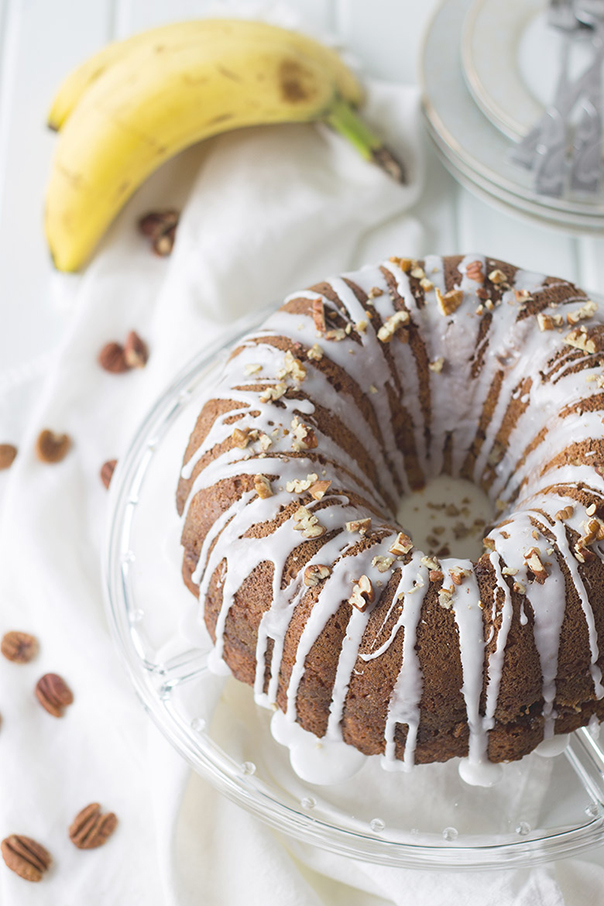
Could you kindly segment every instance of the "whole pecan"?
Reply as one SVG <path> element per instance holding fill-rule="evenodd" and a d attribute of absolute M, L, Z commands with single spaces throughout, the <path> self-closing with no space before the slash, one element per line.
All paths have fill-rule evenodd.
<path fill-rule="evenodd" d="M 111 373 L 122 373 L 129 370 L 130 367 L 126 361 L 124 347 L 116 342 L 108 342 L 100 351 L 98 357 L 98 361 L 103 369 Z"/>
<path fill-rule="evenodd" d="M 0 650 L 3 656 L 11 661 L 19 663 L 26 663 L 30 661 L 37 655 L 39 647 L 36 637 L 27 633 L 19 631 L 10 631 L 4 635 L 0 644 Z"/>
<path fill-rule="evenodd" d="M 141 368 L 145 366 L 148 360 L 149 355 L 147 345 L 135 331 L 130 331 L 127 337 L 124 347 L 124 358 L 126 363 L 129 368 Z"/>
<path fill-rule="evenodd" d="M 52 857 L 44 847 L 31 838 L 21 835 L 12 834 L 1 842 L 0 847 L 3 858 L 8 868 L 26 880 L 33 882 L 39 882 L 44 874 L 48 869 L 52 861 Z"/>
<path fill-rule="evenodd" d="M 58 434 L 50 430 L 46 429 L 39 434 L 36 444 L 36 453 L 40 461 L 47 463 L 57 463 L 63 460 L 69 451 L 71 444 L 71 438 L 66 434 Z"/>
<path fill-rule="evenodd" d="M 16 447 L 11 444 L 0 444 L 0 470 L 8 469 L 12 464 L 18 452 Z"/>
<path fill-rule="evenodd" d="M 41 677 L 36 686 L 35 691 L 36 696 L 41 705 L 54 717 L 62 717 L 66 707 L 73 703 L 74 697 L 72 692 L 60 675 L 49 673 Z"/>
<path fill-rule="evenodd" d="M 100 476 L 104 486 L 108 489 L 110 485 L 112 478 L 113 474 L 117 464 L 117 460 L 113 459 L 105 462 L 102 466 L 100 472 Z"/>
<path fill-rule="evenodd" d="M 76 847 L 83 849 L 92 849 L 102 846 L 113 833 L 117 825 L 117 817 L 112 811 L 103 815 L 99 803 L 91 803 L 79 812 L 69 828 L 69 837 Z"/>

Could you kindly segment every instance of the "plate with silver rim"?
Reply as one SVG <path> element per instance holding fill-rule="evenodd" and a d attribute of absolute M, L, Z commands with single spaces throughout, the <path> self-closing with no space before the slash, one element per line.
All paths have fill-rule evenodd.
<path fill-rule="evenodd" d="M 504 765 L 501 783 L 489 788 L 469 786 L 459 778 L 458 758 L 444 764 L 423 765 L 408 773 L 383 771 L 378 756 L 367 758 L 359 774 L 351 779 L 323 787 L 303 782 L 292 770 L 287 750 L 273 739 L 270 730 L 271 712 L 255 705 L 251 689 L 229 677 L 218 677 L 207 667 L 211 648 L 206 632 L 192 628 L 199 605 L 184 586 L 181 576 L 180 524 L 175 509 L 175 492 L 182 454 L 198 414 L 234 342 L 266 319 L 265 311 L 237 326 L 219 350 L 195 357 L 160 398 L 135 435 L 114 476 L 111 487 L 110 516 L 104 561 L 104 571 L 108 618 L 117 647 L 134 688 L 151 718 L 182 757 L 219 791 L 275 828 L 312 845 L 381 865 L 438 869 L 494 869 L 542 862 L 579 852 L 604 841 L 604 755 L 596 739 L 585 729 L 572 735 L 564 753 L 546 759 L 535 752 L 520 761 Z"/>
<path fill-rule="evenodd" d="M 476 0 L 445 0 L 436 11 L 426 34 L 420 65 L 424 110 L 430 134 L 445 166 L 472 191 L 484 198 L 486 193 L 516 213 L 538 219 L 543 225 L 597 234 L 604 232 L 604 187 L 593 197 L 552 198 L 538 195 L 534 190 L 532 173 L 514 164 L 511 159 L 514 142 L 484 114 L 468 87 L 461 59 L 462 38 L 468 15 L 475 15 L 477 9 Z M 479 9 L 491 10 L 490 0 L 483 0 Z M 536 110 L 541 109 L 536 97 Z"/>

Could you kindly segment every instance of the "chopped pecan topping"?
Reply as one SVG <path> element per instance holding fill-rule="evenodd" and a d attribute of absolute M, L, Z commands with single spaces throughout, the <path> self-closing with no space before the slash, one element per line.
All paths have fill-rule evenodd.
<path fill-rule="evenodd" d="M 235 428 L 232 435 L 234 445 L 241 449 L 245 449 L 253 438 L 251 436 L 251 432 L 249 428 L 239 429 L 241 428 Z"/>
<path fill-rule="evenodd" d="M 576 328 L 565 337 L 564 342 L 571 347 L 576 348 L 588 354 L 594 354 L 596 351 L 596 346 L 594 341 L 588 336 L 586 328 L 582 327 L 580 328 Z"/>
<path fill-rule="evenodd" d="M 464 292 L 460 289 L 454 289 L 442 294 L 440 290 L 436 288 L 436 295 L 439 306 L 443 315 L 447 316 L 453 313 L 459 308 L 463 301 L 464 297 Z"/>
<path fill-rule="evenodd" d="M 372 566 L 378 569 L 379 572 L 383 573 L 387 572 L 395 561 L 393 557 L 391 557 L 380 555 L 376 555 L 373 559 L 371 563 Z"/>
<path fill-rule="evenodd" d="M 410 537 L 405 532 L 400 532 L 389 548 L 389 552 L 397 556 L 401 556 L 405 555 L 411 551 L 413 547 L 413 543 Z"/>
<path fill-rule="evenodd" d="M 541 332 L 552 330 L 558 327 L 563 327 L 563 318 L 560 314 L 551 315 L 543 313 L 537 313 L 537 319 L 539 328 Z"/>
<path fill-rule="evenodd" d="M 259 373 L 263 368 L 262 364 L 254 363 L 249 363 L 244 366 L 244 373 L 246 376 L 250 376 L 254 374 Z"/>
<path fill-rule="evenodd" d="M 286 393 L 287 389 L 286 383 L 281 381 L 275 385 L 271 385 L 265 388 L 260 395 L 260 401 L 263 402 L 275 401 L 281 398 Z"/>
<path fill-rule="evenodd" d="M 458 586 L 462 584 L 463 579 L 471 574 L 471 570 L 466 568 L 459 567 L 455 567 L 450 570 L 450 574 L 454 585 Z"/>
<path fill-rule="evenodd" d="M 502 284 L 507 282 L 507 278 L 505 274 L 501 269 L 495 268 L 488 274 L 489 281 L 495 284 Z"/>
<path fill-rule="evenodd" d="M 441 373 L 445 362 L 445 360 L 442 356 L 429 363 L 429 368 L 432 372 L 437 373 Z"/>
<path fill-rule="evenodd" d="M 513 590 L 522 595 L 526 595 L 526 589 L 525 585 L 521 582 L 516 580 L 513 584 Z"/>
<path fill-rule="evenodd" d="M 306 377 L 306 370 L 300 360 L 294 356 L 290 350 L 287 350 L 285 354 L 283 367 L 277 372 L 277 377 L 281 379 L 289 375 L 297 382 L 301 383 Z"/>
<path fill-rule="evenodd" d="M 465 273 L 467 277 L 473 281 L 481 284 L 484 283 L 484 274 L 482 268 L 482 264 L 479 260 L 475 260 L 467 265 Z"/>
<path fill-rule="evenodd" d="M 352 533 L 357 532 L 363 536 L 371 528 L 371 517 L 359 519 L 346 522 L 345 526 L 347 531 Z"/>
<path fill-rule="evenodd" d="M 502 569 L 502 574 L 505 575 L 513 576 L 517 574 L 519 569 L 511 567 L 505 565 Z"/>
<path fill-rule="evenodd" d="M 331 481 L 327 480 L 317 480 L 309 489 L 309 493 L 313 499 L 317 500 L 321 500 L 331 485 Z"/>
<path fill-rule="evenodd" d="M 438 561 L 434 558 L 426 556 L 420 558 L 420 563 L 423 565 L 429 570 L 433 570 L 438 569 Z"/>
<path fill-rule="evenodd" d="M 533 547 L 526 551 L 523 556 L 527 566 L 531 571 L 539 584 L 543 584 L 549 574 L 547 567 L 547 565 L 542 563 L 540 549 Z"/>
<path fill-rule="evenodd" d="M 324 354 L 322 348 L 316 343 L 307 351 L 307 358 L 316 361 L 322 360 Z"/>
<path fill-rule="evenodd" d="M 318 477 L 316 473 L 311 473 L 306 476 L 306 479 L 296 479 L 286 482 L 286 491 L 289 493 L 294 493 L 299 494 L 311 488 L 312 484 L 317 481 Z"/>
<path fill-rule="evenodd" d="M 258 474 L 254 476 L 254 486 L 258 495 L 262 500 L 273 496 L 273 493 L 270 480 L 264 475 Z"/>
<path fill-rule="evenodd" d="M 427 277 L 423 277 L 420 281 L 420 285 L 422 289 L 426 292 L 430 291 L 434 288 L 434 284 Z"/>
<path fill-rule="evenodd" d="M 318 442 L 314 430 L 300 421 L 298 416 L 295 416 L 291 423 L 292 435 L 292 449 L 297 452 L 317 448 Z"/>
<path fill-rule="evenodd" d="M 303 580 L 305 585 L 309 587 L 314 587 L 331 574 L 331 569 L 328 565 L 311 564 L 305 567 Z"/>
<path fill-rule="evenodd" d="M 323 335 L 326 330 L 326 324 L 324 303 L 322 299 L 313 299 L 312 306 L 313 322 L 318 335 Z"/>
<path fill-rule="evenodd" d="M 317 538 L 323 536 L 326 531 L 325 527 L 320 524 L 317 516 L 313 515 L 305 506 L 300 506 L 293 515 L 294 521 L 294 530 L 302 532 L 304 537 L 310 539 Z"/>
<path fill-rule="evenodd" d="M 412 268 L 411 272 L 411 276 L 418 280 L 425 278 L 425 271 L 418 264 Z"/>
<path fill-rule="evenodd" d="M 368 298 L 371 300 L 378 297 L 383 295 L 384 291 L 378 287 L 372 287 L 368 293 Z"/>
<path fill-rule="evenodd" d="M 389 259 L 390 262 L 397 265 L 403 272 L 407 273 L 411 270 L 414 265 L 414 261 L 412 259 L 393 256 L 392 255 Z"/>
<path fill-rule="evenodd" d="M 389 343 L 399 329 L 409 323 L 409 312 L 404 311 L 398 311 L 387 319 L 380 328 L 377 333 L 378 340 L 384 343 Z"/>
<path fill-rule="evenodd" d="M 452 600 L 454 592 L 454 587 L 446 587 L 442 586 L 438 591 L 438 596 L 439 604 L 446 609 L 450 609 L 452 606 Z"/>
<path fill-rule="evenodd" d="M 338 342 L 344 340 L 347 335 L 346 329 L 338 328 L 328 330 L 325 334 L 325 339 L 329 341 L 334 341 Z"/>
<path fill-rule="evenodd" d="M 113 813 L 102 814 L 101 808 L 98 803 L 91 803 L 79 812 L 69 828 L 69 836 L 74 845 L 80 849 L 93 849 L 102 846 L 113 833 L 117 825 L 117 816 Z"/>
<path fill-rule="evenodd" d="M 573 312 L 569 312 L 567 315 L 567 321 L 570 326 L 574 326 L 581 321 L 591 317 L 597 312 L 597 306 L 596 302 L 592 300 L 587 300 L 583 306 Z"/>
<path fill-rule="evenodd" d="M 436 582 L 440 581 L 444 579 L 444 574 L 442 570 L 438 569 L 433 569 L 429 571 L 429 582 Z"/>
<path fill-rule="evenodd" d="M 371 581 L 366 575 L 362 575 L 358 581 L 353 587 L 353 592 L 348 602 L 362 612 L 364 612 L 370 604 L 374 601 L 375 597 L 373 587 Z"/>

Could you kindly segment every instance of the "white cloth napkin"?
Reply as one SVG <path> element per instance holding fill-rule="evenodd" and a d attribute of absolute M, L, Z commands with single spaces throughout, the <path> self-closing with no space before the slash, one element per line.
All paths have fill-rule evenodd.
<path fill-rule="evenodd" d="M 227 135 L 185 153 L 150 180 L 125 210 L 82 278 L 58 277 L 54 289 L 62 302 L 73 299 L 71 325 L 62 348 L 42 382 L 28 381 L 22 396 L 0 397 L 0 413 L 12 413 L 11 431 L 18 432 L 19 420 L 13 413 L 36 398 L 14 467 L 0 477 L 3 502 L 0 524 L 0 633 L 15 628 L 33 632 L 42 640 L 40 657 L 23 667 L 0 659 L 0 778 L 0 838 L 14 832 L 32 836 L 50 849 L 56 863 L 40 885 L 29 885 L 7 870 L 0 871 L 0 904 L 191 906 L 198 903 L 297 906 L 321 904 L 431 906 L 596 904 L 604 874 L 598 867 L 569 863 L 526 871 L 468 874 L 401 871 L 344 859 L 282 837 L 221 796 L 188 769 L 151 724 L 134 695 L 110 640 L 103 608 L 100 552 L 107 516 L 107 495 L 97 474 L 104 460 L 122 456 L 141 417 L 189 357 L 203 348 L 211 351 L 225 327 L 237 318 L 319 278 L 392 254 L 424 253 L 421 225 L 409 211 L 418 200 L 423 179 L 417 93 L 414 89 L 373 84 L 367 114 L 409 166 L 410 185 L 399 188 L 334 135 L 309 126 L 279 126 Z M 67 839 L 67 826 L 81 807 L 96 800 L 117 813 L 121 824 L 105 848 L 80 852 Z M 174 254 L 168 261 L 153 258 L 134 226 L 140 213 L 167 205 L 184 206 Z M 101 346 L 135 328 L 148 341 L 152 355 L 146 369 L 115 377 L 102 371 L 95 360 Z M 61 721 L 47 715 L 32 696 L 37 677 L 49 670 L 63 675 L 75 692 L 75 702 Z M 32 453 L 35 437 L 43 427 L 71 434 L 75 446 L 63 463 L 53 466 L 39 464 Z"/>

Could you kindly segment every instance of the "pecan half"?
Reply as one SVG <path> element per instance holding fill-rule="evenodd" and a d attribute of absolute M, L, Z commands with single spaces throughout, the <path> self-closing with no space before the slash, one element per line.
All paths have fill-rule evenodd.
<path fill-rule="evenodd" d="M 117 462 L 116 458 L 111 460 L 107 461 L 102 465 L 100 472 L 100 476 L 103 484 L 106 489 L 108 489 L 110 485 Z"/>
<path fill-rule="evenodd" d="M 0 845 L 2 856 L 8 868 L 24 879 L 31 882 L 39 882 L 51 864 L 52 858 L 47 850 L 40 844 L 27 836 L 12 834 L 3 840 Z"/>
<path fill-rule="evenodd" d="M 125 372 L 129 370 L 129 366 L 126 361 L 124 347 L 120 344 L 116 342 L 108 342 L 100 351 L 98 355 L 98 362 L 105 371 L 116 374 Z"/>
<path fill-rule="evenodd" d="M 147 363 L 149 356 L 148 348 L 146 344 L 138 334 L 134 331 L 130 331 L 127 337 L 124 347 L 124 356 L 125 362 L 128 368 L 143 368 Z"/>
<path fill-rule="evenodd" d="M 69 829 L 69 836 L 74 845 L 80 849 L 93 849 L 102 846 L 113 833 L 117 825 L 117 816 L 111 812 L 102 815 L 101 806 L 97 803 L 91 803 L 79 812 L 73 821 Z"/>
<path fill-rule="evenodd" d="M 8 469 L 12 464 L 18 452 L 16 447 L 11 444 L 0 444 L 0 470 Z"/>
<path fill-rule="evenodd" d="M 40 461 L 54 464 L 62 461 L 68 453 L 71 446 L 71 438 L 66 434 L 58 434 L 45 428 L 39 435 L 36 442 L 36 455 Z"/>
<path fill-rule="evenodd" d="M 172 252 L 175 240 L 176 229 L 179 221 L 179 212 L 173 208 L 161 211 L 150 212 L 139 219 L 139 229 L 141 233 L 151 239 L 153 252 L 159 256 L 168 256 Z"/>
<path fill-rule="evenodd" d="M 58 674 L 49 673 L 41 677 L 36 686 L 35 693 L 38 700 L 48 713 L 57 718 L 62 717 L 66 707 L 73 703 L 74 697 L 72 691 L 62 678 Z"/>
<path fill-rule="evenodd" d="M 21 663 L 27 663 L 33 659 L 38 653 L 39 647 L 38 641 L 35 636 L 19 631 L 10 631 L 4 635 L 0 644 L 0 650 L 3 656 L 12 662 Z"/>

